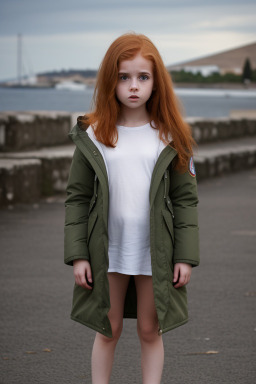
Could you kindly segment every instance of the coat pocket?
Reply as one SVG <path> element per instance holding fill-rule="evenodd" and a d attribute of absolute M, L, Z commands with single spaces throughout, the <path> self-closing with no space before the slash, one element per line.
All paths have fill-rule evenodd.
<path fill-rule="evenodd" d="M 92 233 L 98 217 L 98 213 L 95 211 L 91 213 L 88 220 L 88 230 L 87 243 L 88 245 L 91 237 L 91 235 Z"/>

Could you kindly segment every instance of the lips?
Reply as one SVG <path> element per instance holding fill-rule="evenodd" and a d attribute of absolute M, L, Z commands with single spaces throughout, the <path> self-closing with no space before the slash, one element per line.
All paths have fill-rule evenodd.
<path fill-rule="evenodd" d="M 128 98 L 134 100 L 135 100 L 139 98 L 138 96 L 134 95 L 133 95 Z"/>

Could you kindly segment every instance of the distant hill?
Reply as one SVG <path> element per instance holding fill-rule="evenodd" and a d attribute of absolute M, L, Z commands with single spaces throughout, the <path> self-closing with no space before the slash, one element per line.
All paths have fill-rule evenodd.
<path fill-rule="evenodd" d="M 228 50 L 200 58 L 178 63 L 171 65 L 167 66 L 168 71 L 181 70 L 187 67 L 208 67 L 213 66 L 218 67 L 220 73 L 224 74 L 229 72 L 237 74 L 241 74 L 243 70 L 244 63 L 247 57 L 250 59 L 252 69 L 256 69 L 256 42 L 246 45 L 233 49 Z"/>

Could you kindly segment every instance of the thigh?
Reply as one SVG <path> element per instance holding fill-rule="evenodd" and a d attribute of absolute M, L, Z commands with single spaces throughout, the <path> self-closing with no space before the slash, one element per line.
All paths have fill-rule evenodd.
<path fill-rule="evenodd" d="M 118 273 L 112 272 L 108 274 L 109 285 L 110 301 L 111 306 L 108 315 L 112 328 L 115 328 L 122 323 L 124 307 L 125 298 L 130 278 L 131 276 Z"/>
<path fill-rule="evenodd" d="M 139 275 L 138 276 L 134 276 L 135 280 L 137 295 L 137 316 L 138 326 L 139 330 L 147 332 L 153 332 L 158 331 L 158 320 L 154 300 L 152 276 Z"/>

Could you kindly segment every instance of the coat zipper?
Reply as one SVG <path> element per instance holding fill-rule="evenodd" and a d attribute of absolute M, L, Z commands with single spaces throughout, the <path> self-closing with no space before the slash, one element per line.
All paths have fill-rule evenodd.
<path fill-rule="evenodd" d="M 169 172 L 166 168 L 164 175 L 164 199 L 167 207 L 171 214 L 173 219 L 174 219 L 174 214 L 171 205 L 171 201 L 168 193 L 169 191 Z"/>
<path fill-rule="evenodd" d="M 97 196 L 98 196 L 97 193 L 97 183 L 98 177 L 96 173 L 95 172 L 94 183 L 94 189 L 93 198 L 94 198 L 91 203 L 89 209 L 88 215 L 89 217 L 90 213 L 95 205 L 96 204 Z"/>

